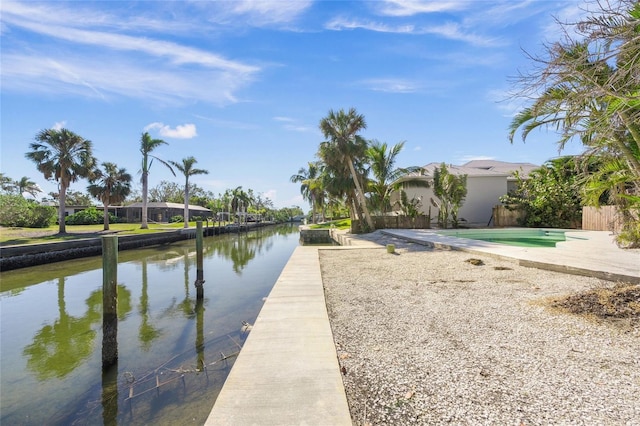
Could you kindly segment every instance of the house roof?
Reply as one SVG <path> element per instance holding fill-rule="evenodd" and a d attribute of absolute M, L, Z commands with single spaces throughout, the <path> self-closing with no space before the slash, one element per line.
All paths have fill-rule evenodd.
<path fill-rule="evenodd" d="M 180 209 L 184 209 L 184 204 L 164 202 L 147 202 L 147 208 L 161 208 Z M 200 211 L 205 211 L 209 212 L 212 210 L 196 205 L 189 205 L 189 210 Z M 128 208 L 142 208 L 142 202 L 136 202 L 125 207 Z"/>
<path fill-rule="evenodd" d="M 528 176 L 529 172 L 540 167 L 531 163 L 514 163 L 491 160 L 474 160 L 461 165 L 446 164 L 447 169 L 451 174 L 458 175 L 466 175 L 469 177 L 505 177 L 509 180 L 516 179 L 512 176 L 515 171 L 519 171 L 521 176 L 525 178 Z M 422 176 L 427 179 L 432 178 L 435 170 L 441 166 L 442 162 L 434 162 L 424 165 L 419 172 L 411 173 L 403 178 Z"/>
<path fill-rule="evenodd" d="M 504 173 L 510 176 L 516 171 L 518 171 L 522 177 L 526 178 L 531 171 L 540 168 L 540 166 L 531 163 L 523 162 L 506 162 L 494 160 L 471 160 L 462 166 L 467 167 Z"/>

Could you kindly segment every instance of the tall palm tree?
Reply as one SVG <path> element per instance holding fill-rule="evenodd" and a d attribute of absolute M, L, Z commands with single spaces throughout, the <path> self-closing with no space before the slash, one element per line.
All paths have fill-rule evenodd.
<path fill-rule="evenodd" d="M 29 194 L 35 198 L 38 193 L 42 192 L 38 185 L 28 177 L 24 176 L 18 181 L 14 181 L 15 188 L 17 188 L 18 194 L 23 196 L 25 192 Z"/>
<path fill-rule="evenodd" d="M 148 229 L 147 207 L 148 199 L 148 177 L 153 160 L 157 160 L 169 168 L 169 169 L 175 177 L 175 173 L 171 167 L 170 164 L 151 154 L 152 151 L 161 145 L 168 144 L 164 140 L 151 138 L 148 132 L 144 132 L 141 137 L 140 144 L 140 151 L 142 154 L 141 180 L 142 184 L 142 206 L 141 229 Z"/>
<path fill-rule="evenodd" d="M 238 216 L 240 222 L 241 216 L 240 214 L 244 208 L 245 213 L 248 208 L 253 201 L 249 194 L 243 190 L 242 186 L 239 186 L 231 191 L 231 200 L 230 202 L 232 211 L 236 212 Z"/>
<path fill-rule="evenodd" d="M 116 164 L 109 162 L 102 163 L 103 169 L 95 169 L 90 180 L 90 184 L 87 188 L 88 192 L 103 203 L 104 230 L 109 230 L 109 219 L 108 208 L 110 205 L 119 204 L 124 201 L 131 191 L 131 186 L 132 176 L 123 168 L 119 168 Z"/>
<path fill-rule="evenodd" d="M 39 132 L 35 138 L 36 142 L 30 144 L 31 151 L 25 154 L 26 158 L 35 162 L 38 170 L 42 173 L 46 179 L 53 179 L 59 183 L 59 210 L 58 215 L 59 233 L 66 233 L 65 219 L 66 193 L 69 186 L 80 178 L 89 178 L 96 162 L 92 154 L 92 142 L 66 129 L 46 129 Z"/>
<path fill-rule="evenodd" d="M 397 156 L 404 147 L 404 141 L 397 144 L 389 148 L 387 143 L 382 143 L 376 140 L 372 140 L 367 151 L 367 158 L 373 177 L 368 183 L 368 189 L 371 195 L 370 200 L 373 209 L 383 214 L 391 211 L 391 196 L 392 192 L 401 190 L 408 187 L 429 187 L 428 181 L 422 178 L 417 175 L 411 176 L 412 173 L 417 173 L 422 169 L 417 166 L 413 166 L 405 168 L 394 168 Z"/>
<path fill-rule="evenodd" d="M 301 183 L 300 191 L 304 199 L 310 202 L 312 209 L 312 222 L 316 224 L 316 213 L 319 206 L 324 204 L 324 190 L 321 178 L 321 165 L 317 162 L 308 162 L 308 169 L 303 167 L 299 169 L 297 174 L 291 176 L 289 180 L 293 183 Z"/>
<path fill-rule="evenodd" d="M 189 177 L 192 176 L 202 174 L 209 174 L 208 170 L 195 168 L 193 167 L 198 161 L 192 156 L 190 156 L 182 159 L 182 164 L 174 161 L 169 161 L 170 164 L 183 173 L 185 177 L 184 198 L 184 228 L 189 228 Z"/>
<path fill-rule="evenodd" d="M 325 146 L 322 150 L 327 157 L 323 159 L 328 166 L 336 166 L 340 163 L 345 164 L 349 171 L 355 187 L 355 200 L 358 216 L 362 212 L 370 231 L 375 228 L 367 207 L 362 185 L 360 181 L 361 177 L 356 172 L 354 162 L 361 162 L 365 156 L 366 140 L 363 145 L 363 139 L 358 136 L 358 132 L 366 128 L 366 123 L 363 115 L 357 113 L 356 109 L 351 107 L 347 113 L 342 109 L 337 112 L 330 110 L 327 116 L 320 121 L 320 129 L 328 141 L 324 142 Z"/>

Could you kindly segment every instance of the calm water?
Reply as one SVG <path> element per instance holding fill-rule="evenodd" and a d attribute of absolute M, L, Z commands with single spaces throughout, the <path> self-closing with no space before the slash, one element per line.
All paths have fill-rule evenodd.
<path fill-rule="evenodd" d="M 0 273 L 0 425 L 141 424 L 203 424 L 246 336 L 242 322 L 253 323 L 278 276 L 298 243 L 299 235 L 297 226 L 285 225 L 264 228 L 247 233 L 204 238 L 204 302 L 197 304 L 194 284 L 196 277 L 195 240 L 139 250 L 119 252 L 118 273 L 118 366 L 103 377 L 101 370 L 102 332 L 102 273 L 100 257 L 81 259 Z"/>

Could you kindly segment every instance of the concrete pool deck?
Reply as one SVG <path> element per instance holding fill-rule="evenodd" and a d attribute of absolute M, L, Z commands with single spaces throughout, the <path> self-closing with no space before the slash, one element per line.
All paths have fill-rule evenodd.
<path fill-rule="evenodd" d="M 470 239 L 439 235 L 433 230 L 388 229 L 380 231 L 384 234 L 419 244 L 440 248 L 461 250 L 472 253 L 477 253 L 518 260 L 521 265 L 572 274 L 591 276 L 607 280 L 640 283 L 640 250 L 627 250 L 619 248 L 614 242 L 611 233 L 604 231 L 566 231 L 567 241 L 557 243 L 555 247 L 519 247 Z"/>
<path fill-rule="evenodd" d="M 342 246 L 301 246 L 296 248 L 269 295 L 225 383 L 205 424 L 212 425 L 352 425 L 326 307 L 318 253 L 319 249 L 335 249 L 384 248 L 380 244 L 337 230 Z M 433 230 L 381 230 L 383 234 L 422 245 L 514 259 L 523 265 L 562 272 L 640 283 L 640 250 L 631 251 L 618 249 L 608 232 L 576 231 L 581 238 L 560 244 L 555 248 L 525 248 L 438 235 Z"/>

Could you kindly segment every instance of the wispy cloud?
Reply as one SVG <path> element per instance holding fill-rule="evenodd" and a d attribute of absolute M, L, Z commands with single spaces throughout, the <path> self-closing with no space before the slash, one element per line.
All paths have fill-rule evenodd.
<path fill-rule="evenodd" d="M 362 29 L 376 32 L 393 33 L 415 34 L 417 29 L 412 25 L 397 25 L 395 26 L 378 22 L 369 21 L 365 21 L 357 19 L 349 19 L 341 17 L 337 17 L 330 21 L 325 25 L 325 29 L 337 31 L 344 30 Z"/>
<path fill-rule="evenodd" d="M 170 126 L 160 122 L 151 123 L 144 128 L 145 131 L 153 130 L 157 130 L 160 136 L 169 138 L 182 139 L 191 139 L 197 136 L 197 133 L 195 124 L 188 123 L 186 124 L 178 125 L 174 128 L 171 128 Z"/>
<path fill-rule="evenodd" d="M 504 117 L 512 118 L 525 106 L 526 102 L 522 97 L 515 96 L 515 95 L 512 91 L 503 89 L 494 89 L 487 92 L 486 96 L 489 101 L 494 103 L 497 109 L 501 111 Z"/>
<path fill-rule="evenodd" d="M 274 119 L 272 120 L 283 123 L 282 128 L 288 131 L 303 132 L 308 132 L 316 129 L 307 125 L 296 124 L 296 120 L 290 117 L 277 116 L 272 118 Z"/>
<path fill-rule="evenodd" d="M 48 57 L 44 52 L 39 56 L 3 53 L 3 90 L 12 90 L 78 96 L 108 100 L 113 96 L 120 96 L 164 104 L 177 104 L 192 103 L 195 99 L 206 103 L 225 104 L 237 102 L 235 91 L 247 84 L 248 80 L 239 79 L 230 73 L 208 70 L 182 70 L 170 67 L 165 69 L 157 68 L 153 70 L 151 65 L 120 58 L 110 62 L 109 67 L 105 67 L 103 63 L 87 61 L 83 57 L 70 53 L 65 55 L 65 60 L 63 65 L 55 58 Z"/>
<path fill-rule="evenodd" d="M 217 104 L 237 102 L 235 92 L 253 81 L 260 67 L 227 58 L 217 53 L 162 39 L 173 36 L 170 31 L 174 25 L 169 19 L 165 34 L 144 37 L 138 36 L 141 29 L 118 24 L 120 17 L 95 11 L 95 16 L 80 7 L 80 11 L 62 6 L 52 11 L 41 5 L 7 2 L 3 4 L 2 19 L 3 30 L 9 37 L 12 29 L 19 28 L 37 35 L 21 45 L 3 44 L 3 89 L 90 97 L 108 100 L 114 95 L 171 103 L 197 100 Z M 152 27 L 160 32 L 162 26 L 160 22 L 148 20 L 145 29 Z M 87 21 L 96 25 L 87 27 Z M 120 33 L 125 30 L 131 33 Z"/>
<path fill-rule="evenodd" d="M 293 122 L 295 121 L 293 118 L 280 116 L 275 116 L 277 117 L 273 117 L 273 120 L 281 122 Z"/>
<path fill-rule="evenodd" d="M 452 40 L 460 41 L 478 46 L 491 46 L 496 44 L 496 40 L 491 37 L 487 37 L 469 32 L 460 24 L 453 22 L 449 22 L 438 25 L 417 26 L 412 24 L 398 25 L 392 25 L 385 23 L 355 19 L 349 19 L 342 17 L 337 17 L 325 24 L 325 29 L 337 31 L 360 29 L 377 32 L 402 34 L 421 35 L 433 35 Z"/>
<path fill-rule="evenodd" d="M 201 12 L 207 14 L 207 19 L 213 22 L 227 24 L 240 23 L 253 26 L 258 27 L 288 24 L 294 21 L 313 5 L 313 1 L 309 0 L 284 1 L 278 0 L 242 0 L 211 2 L 205 2 L 196 0 L 190 3 L 197 7 Z"/>
<path fill-rule="evenodd" d="M 412 93 L 419 92 L 422 88 L 420 84 L 417 82 L 405 79 L 391 78 L 380 78 L 376 79 L 368 79 L 361 81 L 361 85 L 362 85 L 370 90 L 391 93 Z"/>
<path fill-rule="evenodd" d="M 418 15 L 416 14 L 445 12 L 462 10 L 468 7 L 469 1 L 443 1 L 421 0 L 387 0 L 376 4 L 378 13 L 388 16 L 400 17 Z"/>

